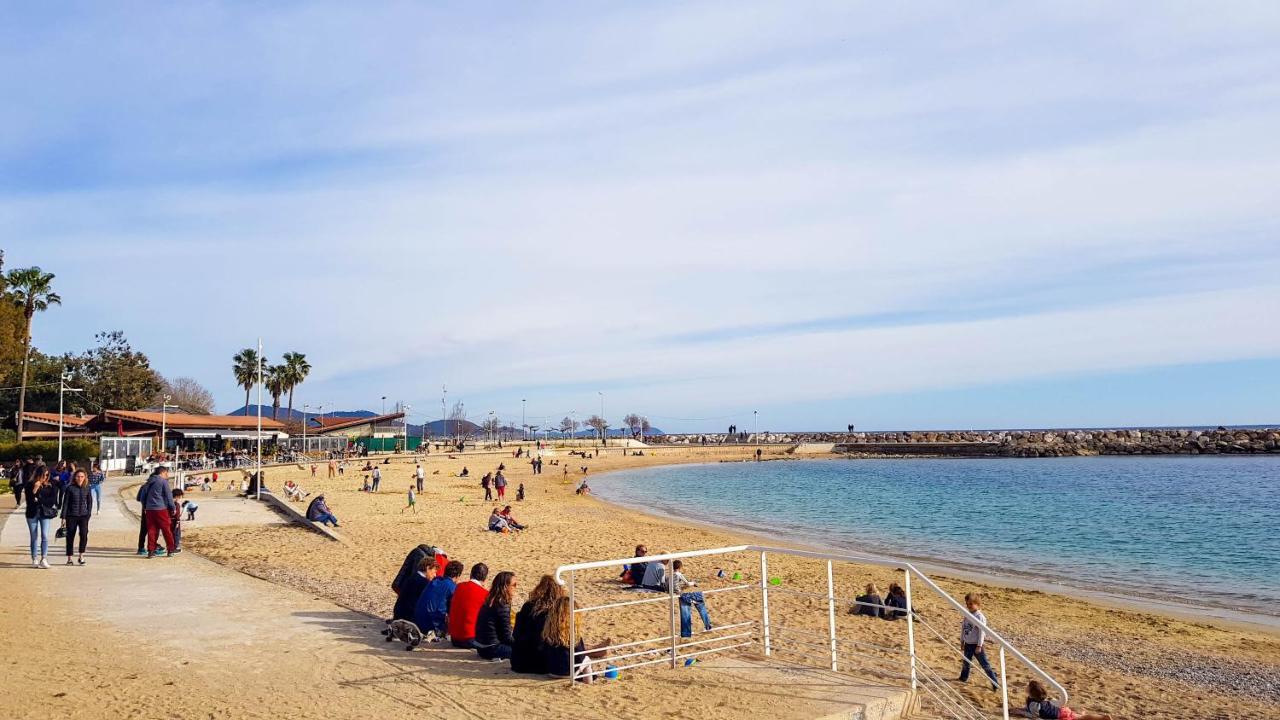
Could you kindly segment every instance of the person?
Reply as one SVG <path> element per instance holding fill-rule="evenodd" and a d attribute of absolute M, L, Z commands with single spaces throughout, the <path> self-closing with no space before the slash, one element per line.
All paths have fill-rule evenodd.
<path fill-rule="evenodd" d="M 285 481 L 283 488 L 286 493 L 286 497 L 292 501 L 301 501 L 309 493 L 305 493 L 300 486 L 290 479 Z"/>
<path fill-rule="evenodd" d="M 579 495 L 591 495 L 591 489 L 587 481 L 584 479 L 582 483 L 578 486 L 575 492 Z"/>
<path fill-rule="evenodd" d="M 1026 701 L 1024 708 L 1027 717 L 1034 719 L 1057 720 L 1111 720 L 1111 715 L 1103 713 L 1097 713 L 1077 712 L 1066 706 L 1058 705 L 1054 700 L 1050 699 L 1047 692 L 1042 683 L 1036 680 L 1031 680 L 1028 684 Z"/>
<path fill-rule="evenodd" d="M 709 631 L 713 628 L 703 593 L 699 591 L 689 592 L 681 592 L 684 587 L 696 587 L 696 583 L 688 580 L 681 570 L 683 566 L 683 561 L 678 559 L 671 562 L 671 573 L 668 581 L 673 586 L 669 589 L 678 595 L 680 616 L 680 634 L 682 638 L 688 638 L 692 636 L 692 611 L 696 609 L 703 623 L 705 630 Z"/>
<path fill-rule="evenodd" d="M 15 500 L 15 509 L 21 508 L 24 500 L 25 475 L 27 464 L 21 460 L 17 460 L 9 472 L 9 478 L 10 488 Z"/>
<path fill-rule="evenodd" d="M 659 562 L 647 562 L 645 571 L 639 584 L 643 588 L 666 591 L 667 589 L 666 572 L 666 565 L 667 561 Z"/>
<path fill-rule="evenodd" d="M 644 576 L 647 566 L 647 562 L 636 562 L 629 565 L 624 565 L 620 579 L 624 582 L 634 587 L 639 586 Z M 647 556 L 647 549 L 645 545 L 640 544 L 635 547 L 634 553 L 634 557 L 638 558 Z"/>
<path fill-rule="evenodd" d="M 105 474 L 101 469 L 100 465 L 94 464 L 91 472 L 89 475 L 89 487 L 95 499 L 96 510 L 99 515 L 101 511 L 102 491 L 102 485 L 105 480 Z"/>
<path fill-rule="evenodd" d="M 520 483 L 517 490 L 516 501 L 521 503 L 525 498 L 525 488 L 523 483 Z"/>
<path fill-rule="evenodd" d="M 497 491 L 497 498 L 501 500 L 505 499 L 505 490 L 507 486 L 507 481 L 502 471 L 500 469 L 494 478 L 493 483 L 494 486 Z"/>
<path fill-rule="evenodd" d="M 146 521 L 147 559 L 153 558 L 156 554 L 158 536 L 162 535 L 169 555 L 176 549 L 171 520 L 176 507 L 168 478 L 168 466 L 160 465 L 140 488 L 136 498 L 141 504 Z"/>
<path fill-rule="evenodd" d="M 888 589 L 887 595 L 884 600 L 884 608 L 882 608 L 881 618 L 887 620 L 896 620 L 907 616 L 907 600 L 905 592 L 901 586 L 896 583 L 891 583 Z"/>
<path fill-rule="evenodd" d="M 325 501 L 325 494 L 320 494 L 309 504 L 306 514 L 307 519 L 313 522 L 317 522 L 322 524 L 332 524 L 333 527 L 339 527 L 338 520 L 333 514 Z"/>
<path fill-rule="evenodd" d="M 491 488 L 491 475 L 487 472 L 481 479 L 481 486 L 484 490 L 485 494 L 484 500 L 487 502 L 493 500 L 493 496 Z"/>
<path fill-rule="evenodd" d="M 459 474 L 459 477 L 467 477 L 469 476 L 469 472 L 468 467 L 464 466 Z"/>
<path fill-rule="evenodd" d="M 379 492 L 381 479 L 381 473 L 379 467 L 372 467 L 372 481 L 371 492 L 375 493 Z"/>
<path fill-rule="evenodd" d="M 611 643 L 611 639 L 607 638 L 593 647 L 588 647 L 582 638 L 585 634 L 585 625 L 584 618 L 578 617 L 576 624 L 576 634 L 580 638 L 574 645 L 573 653 L 569 651 L 570 641 L 570 616 L 575 608 L 568 597 L 560 597 L 552 603 L 544 624 L 540 652 L 548 674 L 561 677 L 569 677 L 572 671 L 572 657 L 574 653 L 582 655 L 578 665 L 578 677 L 584 682 L 591 683 L 595 675 L 591 670 L 592 660 L 602 660 L 606 654 L 605 650 Z"/>
<path fill-rule="evenodd" d="M 414 611 L 414 622 L 425 636 L 429 633 L 433 634 L 433 642 L 444 640 L 448 635 L 448 619 L 451 602 L 457 588 L 457 580 L 463 572 L 463 563 L 453 559 L 446 564 L 443 577 L 433 578 L 420 595 Z"/>
<path fill-rule="evenodd" d="M 976 593 L 968 593 L 964 598 L 967 611 L 980 622 L 975 622 L 968 616 L 964 617 L 961 624 L 961 643 L 964 659 L 958 680 L 960 682 L 967 682 L 973 660 L 975 657 L 990 681 L 993 691 L 999 688 L 995 673 L 988 660 L 984 650 L 986 617 L 981 610 L 981 597 Z"/>
<path fill-rule="evenodd" d="M 313 479 L 316 477 L 317 470 L 317 466 L 314 462 L 310 464 L 310 472 Z"/>
<path fill-rule="evenodd" d="M 500 660 L 510 658 L 513 640 L 512 627 L 512 605 L 517 584 L 515 574 L 509 571 L 502 571 L 497 574 L 484 601 L 477 614 L 475 629 L 474 645 L 479 657 L 489 660 Z"/>
<path fill-rule="evenodd" d="M 512 509 L 510 505 L 506 505 L 500 513 L 500 516 L 507 521 L 508 526 L 516 530 L 521 531 L 528 528 L 527 525 L 519 523 L 514 517 L 512 513 Z"/>
<path fill-rule="evenodd" d="M 49 569 L 47 560 L 50 520 L 59 516 L 59 493 L 52 483 L 49 471 L 43 467 L 35 467 L 24 486 L 26 506 L 25 515 L 30 535 L 30 552 L 33 568 Z M 37 535 L 39 540 L 39 553 L 37 556 Z"/>
<path fill-rule="evenodd" d="M 510 523 L 501 514 L 498 508 L 494 506 L 488 521 L 488 530 L 500 533 L 505 533 L 510 531 Z"/>
<path fill-rule="evenodd" d="M 547 617 L 553 605 L 566 595 L 563 587 L 550 575 L 544 575 L 529 595 L 516 617 L 510 661 L 512 670 L 517 673 L 544 674 L 548 672 L 546 660 L 541 651 L 542 637 Z"/>
<path fill-rule="evenodd" d="M 169 554 L 172 555 L 181 552 L 181 544 L 182 530 L 181 526 L 182 516 L 182 498 L 186 492 L 182 489 L 174 489 L 172 492 L 175 504 L 173 508 L 170 512 L 170 520 L 171 528 L 174 540 L 174 545 Z"/>
<path fill-rule="evenodd" d="M 488 594 L 484 586 L 488 573 L 488 567 L 483 563 L 476 563 L 471 567 L 468 581 L 460 584 L 455 591 L 450 604 L 448 624 L 448 634 L 454 647 L 473 648 L 478 614 Z"/>
<path fill-rule="evenodd" d="M 415 489 L 412 485 L 408 487 L 407 496 L 407 504 L 401 511 L 401 515 L 407 510 L 412 509 L 414 514 L 416 514 L 416 498 Z"/>
<path fill-rule="evenodd" d="M 874 583 L 868 583 L 864 589 L 864 593 L 855 598 L 855 603 L 849 607 L 849 614 L 870 616 L 880 618 L 883 613 L 883 601 L 877 587 Z"/>
<path fill-rule="evenodd" d="M 396 601 L 394 604 L 392 620 L 414 620 L 416 608 L 421 595 L 435 574 L 436 564 L 434 557 L 425 556 L 420 560 L 415 572 L 411 573 L 400 586 Z"/>
<path fill-rule="evenodd" d="M 415 471 L 416 483 L 416 489 L 418 493 L 422 493 L 424 490 L 424 485 L 425 475 L 424 470 L 420 463 L 417 463 Z"/>
<path fill-rule="evenodd" d="M 391 584 L 391 589 L 398 594 L 401 586 L 413 571 L 417 569 L 423 557 L 434 557 L 438 568 L 442 571 L 448 562 L 448 557 L 443 549 L 426 544 L 420 544 L 408 553 L 402 564 L 400 569 Z"/>
<path fill-rule="evenodd" d="M 760 462 L 762 457 L 762 449 L 758 448 L 757 448 L 755 452 L 755 458 L 756 462 Z"/>
<path fill-rule="evenodd" d="M 195 515 L 199 505 L 193 501 L 188 500 L 183 502 L 183 508 L 185 509 L 187 521 L 194 521 Z"/>

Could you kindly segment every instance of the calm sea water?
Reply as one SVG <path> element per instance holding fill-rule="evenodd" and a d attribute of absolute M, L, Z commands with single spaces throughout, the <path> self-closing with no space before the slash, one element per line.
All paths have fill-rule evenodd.
<path fill-rule="evenodd" d="M 1280 616 L 1280 456 L 1215 457 L 1104 457 L 1044 459 L 931 459 L 786 461 L 658 467 L 607 475 L 592 481 L 593 490 L 602 498 L 647 510 L 715 522 L 813 544 L 850 549 L 872 549 L 961 568 L 1113 592 Z"/>

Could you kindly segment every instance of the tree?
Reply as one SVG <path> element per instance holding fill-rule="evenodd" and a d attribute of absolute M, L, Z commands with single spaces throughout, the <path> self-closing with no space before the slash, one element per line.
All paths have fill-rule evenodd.
<path fill-rule="evenodd" d="M 264 370 L 264 381 L 265 387 L 272 396 L 272 419 L 277 420 L 281 396 L 285 394 L 288 386 L 288 372 L 285 365 L 271 365 Z"/>
<path fill-rule="evenodd" d="M 491 438 L 496 437 L 501 430 L 501 421 L 495 416 L 489 416 L 483 423 L 481 427 L 485 432 L 487 436 Z"/>
<path fill-rule="evenodd" d="M 163 379 L 151 366 L 148 358 L 143 352 L 133 350 L 121 330 L 96 333 L 97 346 L 77 355 L 68 354 L 63 357 L 64 363 L 72 377 L 71 382 L 82 388 L 83 401 L 92 408 L 134 410 L 148 406 L 163 389 Z"/>
<path fill-rule="evenodd" d="M 16 420 L 18 442 L 23 440 L 22 414 L 25 410 L 25 401 L 31 346 L 31 330 L 35 313 L 45 311 L 52 305 L 61 305 L 61 297 L 52 291 L 53 274 L 43 272 L 37 265 L 29 268 L 11 270 L 6 277 L 7 293 L 12 306 L 21 308 L 24 320 L 21 388 L 19 398 L 18 414 Z"/>
<path fill-rule="evenodd" d="M 251 389 L 257 383 L 259 366 L 260 362 L 265 365 L 265 358 L 260 360 L 258 350 L 246 347 L 233 357 L 233 372 L 238 386 L 243 387 L 245 391 L 244 413 L 248 414 L 247 408 L 249 403 Z"/>
<path fill-rule="evenodd" d="M 641 416 L 634 413 L 626 415 L 623 419 L 623 422 L 630 431 L 633 438 L 639 434 L 642 420 Z"/>
<path fill-rule="evenodd" d="M 4 253 L 0 249 L 0 295 L 3 299 L 0 303 L 0 368 L 17 368 L 23 355 L 25 320 L 23 316 L 23 308 L 14 303 L 7 291 L 7 285 L 3 270 Z M 10 374 L 7 370 L 3 373 L 6 377 L 5 385 L 11 384 L 6 378 Z M 12 382 L 16 383 L 19 379 L 15 372 Z"/>
<path fill-rule="evenodd" d="M 293 407 L 294 389 L 304 381 L 311 370 L 311 366 L 307 361 L 304 354 L 291 351 L 283 354 L 283 366 L 286 377 L 288 397 L 288 416 L 291 420 L 293 416 Z"/>
<path fill-rule="evenodd" d="M 571 434 L 575 428 L 576 423 L 569 417 L 565 416 L 560 422 L 557 428 L 561 434 Z"/>
<path fill-rule="evenodd" d="M 162 404 L 164 395 L 171 395 L 171 402 L 188 413 L 200 415 L 209 415 L 213 413 L 214 405 L 214 396 L 196 380 L 189 377 L 178 377 L 171 379 L 162 379 L 163 387 L 159 397 L 151 402 L 156 405 Z"/>
<path fill-rule="evenodd" d="M 603 444 L 606 444 L 606 432 L 609 426 L 606 420 L 597 415 L 591 415 L 585 422 L 586 425 L 596 430 Z"/>

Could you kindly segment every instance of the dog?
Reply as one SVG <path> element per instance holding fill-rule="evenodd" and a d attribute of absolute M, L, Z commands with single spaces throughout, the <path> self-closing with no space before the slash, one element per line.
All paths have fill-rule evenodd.
<path fill-rule="evenodd" d="M 412 651 L 423 642 L 423 635 L 414 622 L 401 619 L 388 622 L 388 627 L 382 632 L 388 642 L 400 641 L 406 643 L 405 650 Z"/>

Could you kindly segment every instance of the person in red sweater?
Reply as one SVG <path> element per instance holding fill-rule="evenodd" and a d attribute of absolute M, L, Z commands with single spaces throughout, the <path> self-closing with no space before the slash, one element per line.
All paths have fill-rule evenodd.
<path fill-rule="evenodd" d="M 478 613 L 489 591 L 483 586 L 489 571 L 484 563 L 475 563 L 470 570 L 470 580 L 459 585 L 454 593 L 450 607 L 448 619 L 448 630 L 453 646 L 461 648 L 472 648 L 473 644 Z"/>

